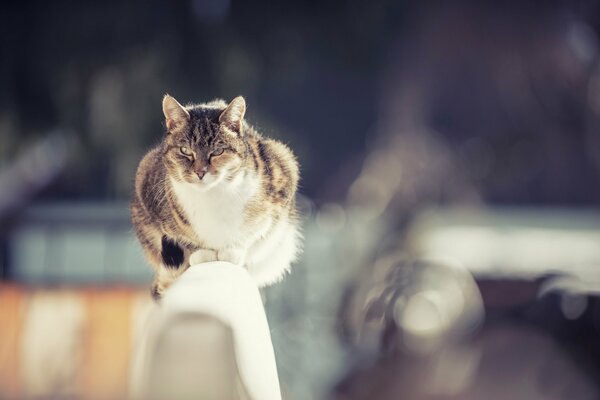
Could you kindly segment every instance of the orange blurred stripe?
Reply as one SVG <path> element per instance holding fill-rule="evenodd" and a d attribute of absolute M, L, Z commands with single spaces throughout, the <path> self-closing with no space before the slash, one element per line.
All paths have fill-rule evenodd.
<path fill-rule="evenodd" d="M 120 399 L 126 397 L 129 374 L 129 358 L 131 350 L 131 309 L 132 291 L 122 289 L 113 289 L 111 290 L 90 290 L 85 294 L 88 314 L 84 354 L 83 397 L 97 399 Z"/>
<path fill-rule="evenodd" d="M 25 294 L 23 290 L 16 285 L 6 284 L 0 284 L 0 398 L 18 398 L 21 393 L 21 383 L 19 359 L 20 353 L 20 331 L 22 327 L 23 317 L 23 309 L 25 301 Z"/>

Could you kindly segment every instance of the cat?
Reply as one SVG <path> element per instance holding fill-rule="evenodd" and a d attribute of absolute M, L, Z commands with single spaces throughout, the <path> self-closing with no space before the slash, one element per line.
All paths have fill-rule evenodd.
<path fill-rule="evenodd" d="M 165 95 L 162 103 L 166 132 L 160 144 L 148 152 L 140 162 L 135 179 L 135 189 L 130 208 L 135 232 L 155 273 L 151 291 L 154 298 L 159 299 L 172 282 L 191 265 L 217 260 L 230 262 L 246 268 L 258 286 L 262 287 L 280 281 L 299 255 L 301 244 L 298 212 L 296 208 L 296 194 L 299 178 L 299 165 L 293 152 L 281 142 L 264 137 L 245 120 L 246 103 L 244 97 L 238 96 L 228 104 L 222 99 L 203 104 L 182 106 L 173 96 Z"/>

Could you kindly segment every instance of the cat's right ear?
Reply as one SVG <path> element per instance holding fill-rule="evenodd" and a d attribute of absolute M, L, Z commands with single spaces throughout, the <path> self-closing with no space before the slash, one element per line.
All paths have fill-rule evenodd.
<path fill-rule="evenodd" d="M 189 122 L 190 118 L 190 114 L 176 99 L 168 94 L 164 96 L 162 104 L 164 116 L 167 129 L 169 133 L 180 129 L 184 127 Z"/>
<path fill-rule="evenodd" d="M 244 99 L 241 95 L 232 100 L 219 117 L 219 122 L 235 132 L 242 133 L 242 123 L 246 109 L 246 104 Z"/>

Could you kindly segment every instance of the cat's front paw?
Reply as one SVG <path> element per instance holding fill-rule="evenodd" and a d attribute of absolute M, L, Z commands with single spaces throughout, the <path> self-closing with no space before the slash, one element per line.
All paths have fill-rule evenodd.
<path fill-rule="evenodd" d="M 217 261 L 217 252 L 213 250 L 207 249 L 199 249 L 191 254 L 189 260 L 190 266 L 200 264 L 206 262 Z"/>
<path fill-rule="evenodd" d="M 234 264 L 240 266 L 244 266 L 245 262 L 246 251 L 239 249 L 226 249 L 218 251 L 217 257 L 219 261 L 226 261 Z"/>

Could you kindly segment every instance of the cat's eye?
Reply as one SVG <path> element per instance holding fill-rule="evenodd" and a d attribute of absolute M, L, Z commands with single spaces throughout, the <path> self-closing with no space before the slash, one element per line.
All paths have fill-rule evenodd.
<path fill-rule="evenodd" d="M 223 154 L 224 150 L 223 148 L 219 148 L 215 150 L 214 150 L 211 155 L 212 156 L 219 156 Z"/>
<path fill-rule="evenodd" d="M 183 155 L 190 156 L 192 155 L 192 152 L 190 148 L 186 146 L 182 146 L 181 148 L 180 146 L 180 151 Z"/>

